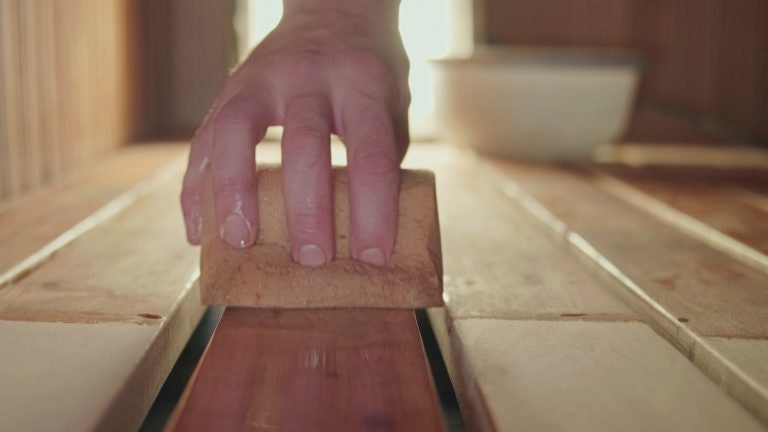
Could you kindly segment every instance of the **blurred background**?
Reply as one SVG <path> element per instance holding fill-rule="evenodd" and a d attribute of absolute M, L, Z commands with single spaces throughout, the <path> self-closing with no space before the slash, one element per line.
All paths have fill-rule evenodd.
<path fill-rule="evenodd" d="M 456 139 L 467 141 L 499 140 L 504 138 L 537 141 L 543 129 L 563 129 L 561 136 L 541 136 L 541 142 L 583 135 L 587 144 L 642 142 L 657 145 L 699 143 L 725 146 L 768 143 L 768 1 L 758 0 L 402 0 L 401 33 L 412 61 L 413 135 L 417 140 Z M 64 177 L 116 147 L 139 141 L 190 138 L 230 70 L 278 22 L 282 8 L 278 0 L 0 0 L 0 201 L 7 201 Z M 544 125 L 513 138 L 514 130 L 492 135 L 461 134 L 456 125 L 467 130 L 494 129 L 482 115 L 484 96 L 489 91 L 500 96 L 489 105 L 522 120 L 519 131 L 534 123 Z M 611 87 L 600 75 L 608 64 L 633 73 Z M 468 115 L 449 109 L 455 98 L 476 98 Z M 577 125 L 609 123 L 601 133 L 566 127 L 570 118 Z M 594 108 L 580 109 L 581 101 L 593 103 Z M 470 64 L 472 72 L 453 75 Z M 492 87 L 474 89 L 487 81 Z M 489 63 L 495 72 L 482 71 Z M 497 49 L 514 46 L 522 50 Z M 605 113 L 615 114 L 609 122 Z"/>

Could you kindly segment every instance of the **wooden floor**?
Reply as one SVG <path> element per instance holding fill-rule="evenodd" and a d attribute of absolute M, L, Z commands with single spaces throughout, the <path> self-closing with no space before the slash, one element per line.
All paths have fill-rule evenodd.
<path fill-rule="evenodd" d="M 176 207 L 185 148 L 179 145 L 155 147 L 132 147 L 119 151 L 90 170 L 42 192 L 0 209 L 0 267 L 0 344 L 2 351 L 0 370 L 0 430 L 17 431 L 48 430 L 137 430 L 202 312 L 196 292 L 197 251 L 186 246 Z"/>
<path fill-rule="evenodd" d="M 447 146 L 414 145 L 405 166 L 436 171 L 444 259 L 446 307 L 428 312 L 469 430 L 766 430 L 768 419 L 768 273 L 766 264 L 768 169 L 752 151 L 749 163 L 719 155 L 714 164 L 702 159 L 682 169 L 674 157 L 617 152 L 609 163 L 567 169 L 488 160 Z M 201 315 L 197 291 L 198 250 L 185 244 L 178 204 L 183 147 L 142 147 L 119 150 L 100 165 L 23 200 L 0 208 L 0 402 L 0 430 L 136 430 Z M 244 430 L 303 429 L 439 430 L 444 427 L 412 312 L 396 311 L 259 312 L 230 309 L 225 314 L 172 422 L 177 430 Z M 279 152 L 275 146 L 260 145 L 260 161 L 277 162 Z"/>

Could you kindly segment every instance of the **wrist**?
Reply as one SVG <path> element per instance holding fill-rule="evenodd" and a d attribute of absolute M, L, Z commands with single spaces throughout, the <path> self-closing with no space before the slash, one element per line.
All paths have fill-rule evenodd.
<path fill-rule="evenodd" d="M 344 27 L 353 27 L 367 31 L 378 30 L 388 32 L 397 31 L 400 0 L 283 0 L 283 21 L 297 24 L 303 27 L 318 25 L 331 28 Z"/>

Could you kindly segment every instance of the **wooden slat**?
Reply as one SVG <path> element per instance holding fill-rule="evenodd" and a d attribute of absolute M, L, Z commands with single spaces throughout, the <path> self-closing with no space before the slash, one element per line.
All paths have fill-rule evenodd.
<path fill-rule="evenodd" d="M 74 322 L 133 322 L 142 324 L 152 322 L 160 317 L 178 301 L 178 290 L 194 281 L 198 272 L 198 252 L 186 244 L 181 216 L 177 206 L 177 197 L 180 190 L 180 175 L 161 181 L 159 187 L 107 221 L 82 234 L 60 250 L 45 263 L 20 280 L 0 290 L 0 320 Z"/>
<path fill-rule="evenodd" d="M 4 245 L 0 251 L 0 288 L 25 274 L 45 260 L 58 249 L 82 233 L 120 211 L 150 191 L 158 181 L 174 173 L 178 174 L 182 168 L 183 145 L 163 145 L 132 146 L 118 151 L 77 176 L 71 177 L 57 185 L 0 208 L 0 244 Z M 167 165 L 175 159 L 175 163 Z"/>
<path fill-rule="evenodd" d="M 573 251 L 640 311 L 651 320 L 658 330 L 706 372 L 715 381 L 768 424 L 768 382 L 764 372 L 765 342 L 768 337 L 768 276 L 710 247 L 675 228 L 645 214 L 599 188 L 588 174 L 572 170 L 504 164 L 502 168 L 509 177 L 507 192 L 512 198 L 547 225 Z M 723 350 L 721 341 L 725 339 L 742 341 Z"/>
<path fill-rule="evenodd" d="M 7 146 L 9 132 L 8 117 L 7 113 L 9 109 L 6 85 L 6 80 L 7 73 L 5 64 L 9 61 L 8 57 L 7 48 L 3 42 L 8 39 L 9 28 L 5 23 L 5 15 L 7 12 L 7 6 L 5 0 L 0 0 L 0 104 L 0 197 L 10 195 L 10 174 L 9 169 L 10 161 L 8 144 Z"/>
<path fill-rule="evenodd" d="M 692 235 L 716 249 L 720 250 L 768 274 L 768 223 L 768 206 L 760 204 L 760 200 L 768 201 L 768 171 L 730 171 L 706 169 L 660 168 L 635 169 L 623 167 L 612 167 L 600 169 L 608 175 L 598 176 L 598 183 L 615 195 Z M 764 188 L 763 195 L 756 191 Z"/>
<path fill-rule="evenodd" d="M 764 169 L 768 168 L 768 152 L 763 148 L 738 145 L 692 144 L 685 144 L 661 141 L 663 142 L 637 143 L 623 143 L 619 145 L 609 145 L 598 148 L 596 155 L 598 162 L 611 163 L 618 163 L 633 166 L 657 166 L 729 168 L 741 168 Z"/>
<path fill-rule="evenodd" d="M 0 360 L 0 386 L 3 390 L 0 408 L 0 430 L 137 430 L 162 383 L 195 326 L 202 312 L 196 286 L 198 252 L 186 244 L 180 216 L 176 208 L 181 176 L 176 175 L 159 182 L 150 192 L 112 218 L 79 235 L 28 276 L 0 290 L 0 342 L 4 354 Z"/>
<path fill-rule="evenodd" d="M 65 2 L 46 0 L 0 0 L 0 65 L 2 77 L 0 95 L 0 201 L 14 198 L 60 179 L 64 175 L 85 166 L 108 150 L 126 143 L 133 133 L 127 101 L 130 95 L 129 84 L 136 78 L 128 72 L 128 46 L 126 39 L 129 29 L 125 13 L 129 0 L 72 0 Z"/>
<path fill-rule="evenodd" d="M 21 155 L 22 138 L 21 131 L 20 92 L 21 80 L 19 70 L 19 46 L 20 30 L 18 24 L 18 0 L 3 0 L 0 4 L 0 26 L 3 38 L 0 42 L 3 54 L 3 80 L 0 84 L 4 87 L 2 104 L 6 105 L 4 111 L 6 130 L 4 141 L 0 142 L 3 152 L 1 161 L 4 174 L 6 196 L 15 196 L 21 188 L 21 182 L 23 162 Z"/>
<path fill-rule="evenodd" d="M 721 430 L 725 427 L 746 430 L 761 430 L 759 423 L 638 317 L 549 236 L 525 211 L 503 195 L 505 178 L 465 154 L 442 158 L 437 151 L 414 158 L 426 161 L 436 171 L 444 255 L 446 308 L 428 311 L 459 399 L 465 421 L 470 430 Z"/>
<path fill-rule="evenodd" d="M 464 386 L 480 408 L 495 414 L 489 427 L 477 427 L 472 430 L 559 430 L 580 431 L 611 430 L 634 431 L 721 431 L 725 430 L 756 431 L 765 430 L 735 402 L 727 397 L 684 357 L 646 325 L 634 322 L 624 323 L 486 320 L 476 319 L 456 322 L 453 329 L 454 349 L 461 354 L 464 365 L 464 381 L 476 384 Z"/>
<path fill-rule="evenodd" d="M 168 430 L 188 431 L 237 430 L 325 431 L 360 430 L 434 431 L 443 429 L 441 413 L 422 347 L 414 315 L 411 311 L 373 309 L 277 310 L 228 308 L 225 313 Z"/>

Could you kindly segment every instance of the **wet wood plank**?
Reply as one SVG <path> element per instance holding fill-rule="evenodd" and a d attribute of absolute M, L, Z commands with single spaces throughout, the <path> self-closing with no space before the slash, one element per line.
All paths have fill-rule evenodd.
<path fill-rule="evenodd" d="M 443 429 L 441 413 L 425 357 L 413 312 L 405 310 L 365 309 L 281 310 L 227 308 L 200 365 L 172 419 L 169 429 L 178 431 L 241 430 L 326 431 L 355 430 L 435 431 Z"/>

